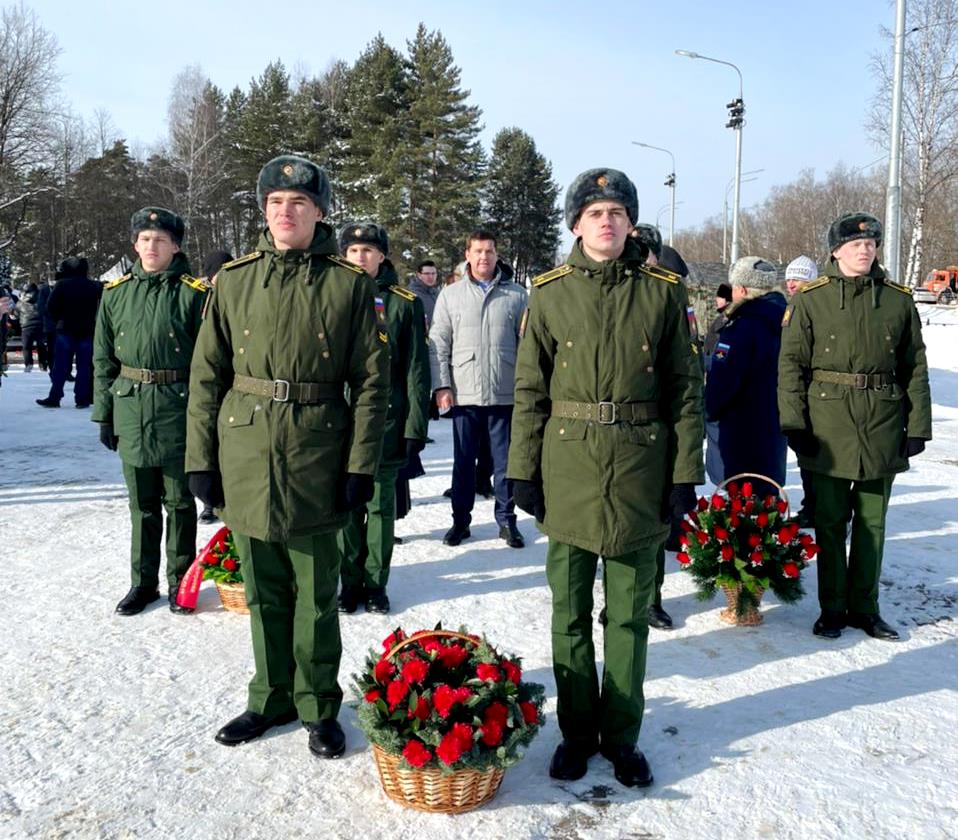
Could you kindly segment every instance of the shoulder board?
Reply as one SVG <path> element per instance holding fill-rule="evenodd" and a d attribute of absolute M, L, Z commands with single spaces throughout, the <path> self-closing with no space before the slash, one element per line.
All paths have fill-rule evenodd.
<path fill-rule="evenodd" d="M 829 284 L 830 278 L 826 276 L 822 276 L 817 279 L 803 286 L 800 292 L 805 293 Z"/>
<path fill-rule="evenodd" d="M 647 276 L 673 284 L 679 284 L 681 279 L 680 275 L 659 266 L 642 264 L 639 268 L 639 272 Z"/>
<path fill-rule="evenodd" d="M 239 266 L 244 265 L 259 259 L 264 255 L 261 251 L 254 251 L 254 252 L 225 263 L 221 266 L 220 271 L 227 271 Z"/>
<path fill-rule="evenodd" d="M 104 285 L 104 290 L 109 290 L 114 288 L 131 279 L 133 274 L 126 274 Z"/>
<path fill-rule="evenodd" d="M 199 292 L 207 292 L 212 286 L 203 278 L 196 278 L 185 274 L 180 276 L 180 280 L 191 288 Z"/>
<path fill-rule="evenodd" d="M 913 292 L 911 288 L 898 283 L 886 280 L 884 282 L 885 285 L 911 297 L 913 296 Z"/>
<path fill-rule="evenodd" d="M 360 267 L 352 263 L 347 260 L 336 255 L 326 255 L 329 260 L 340 267 L 346 268 L 358 274 L 363 274 L 364 270 Z"/>
<path fill-rule="evenodd" d="M 573 267 L 567 264 L 565 264 L 539 275 L 532 280 L 533 287 L 537 288 L 562 277 L 566 276 L 574 271 Z"/>
<path fill-rule="evenodd" d="M 388 287 L 396 295 L 410 302 L 417 300 L 417 295 L 408 289 L 404 287 L 394 284 L 393 284 Z"/>

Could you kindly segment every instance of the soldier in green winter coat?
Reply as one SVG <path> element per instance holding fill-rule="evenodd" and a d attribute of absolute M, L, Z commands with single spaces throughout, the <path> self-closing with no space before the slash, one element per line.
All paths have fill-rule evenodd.
<path fill-rule="evenodd" d="M 166 567 L 169 607 L 173 613 L 193 612 L 175 603 L 180 581 L 193 560 L 196 550 L 196 509 L 184 472 L 189 366 L 208 291 L 206 282 L 190 276 L 189 263 L 179 247 L 185 231 L 183 220 L 171 211 L 149 206 L 136 212 L 130 221 L 133 245 L 138 257 L 130 273 L 106 284 L 99 309 L 94 340 L 94 405 L 91 419 L 100 424 L 100 440 L 109 450 L 119 450 L 128 491 L 132 525 L 131 573 L 133 586 L 116 607 L 117 614 L 134 615 L 159 598 L 158 583 L 163 522 L 161 508 L 166 509 Z"/>
<path fill-rule="evenodd" d="M 350 222 L 341 229 L 339 244 L 341 253 L 375 279 L 377 287 L 375 302 L 379 329 L 384 330 L 388 338 L 391 362 L 389 407 L 379 469 L 376 474 L 374 495 L 366 507 L 354 510 L 340 536 L 340 545 L 343 552 L 339 612 L 354 613 L 361 600 L 368 612 L 384 614 L 389 612 L 390 604 L 386 591 L 394 545 L 394 531 L 396 515 L 396 478 L 406 461 L 424 448 L 428 424 L 428 410 L 431 394 L 429 362 L 423 305 L 416 295 L 399 284 L 396 272 L 388 256 L 389 244 L 386 229 L 372 222 Z"/>
<path fill-rule="evenodd" d="M 858 627 L 874 638 L 896 640 L 899 634 L 880 617 L 878 599 L 887 509 L 894 475 L 908 469 L 908 459 L 920 453 L 931 436 L 931 399 L 921 324 L 909 289 L 888 279 L 876 256 L 882 240 L 882 223 L 867 213 L 842 215 L 828 230 L 830 256 L 824 276 L 806 285 L 793 297 L 784 317 L 778 381 L 780 424 L 803 470 L 812 473 L 816 500 L 814 523 L 818 545 L 818 580 L 821 614 L 812 631 L 825 638 L 837 638 L 845 626 Z M 851 548 L 846 557 L 846 530 L 851 519 Z"/>
<path fill-rule="evenodd" d="M 558 719 L 563 738 L 552 759 L 549 774 L 558 779 L 580 779 L 597 749 L 614 764 L 616 778 L 628 786 L 646 786 L 653 781 L 647 760 L 636 748 L 644 709 L 643 687 L 648 633 L 648 611 L 654 594 L 657 550 L 669 531 L 666 519 L 670 502 L 681 496 L 686 510 L 694 506 L 694 485 L 704 480 L 702 458 L 702 377 L 688 327 L 686 290 L 672 274 L 643 264 L 642 251 L 627 235 L 636 220 L 638 204 L 634 185 L 621 171 L 595 168 L 580 175 L 569 188 L 565 203 L 566 222 L 578 238 L 565 264 L 536 278 L 518 358 L 508 476 L 513 480 L 516 505 L 533 514 L 549 541 L 546 571 L 553 597 L 552 646 L 558 697 Z M 600 688 L 592 639 L 593 586 L 599 556 L 603 559 L 607 624 L 604 629 L 605 670 Z"/>
<path fill-rule="evenodd" d="M 347 523 L 350 512 L 371 501 L 385 427 L 389 381 L 387 336 L 377 325 L 374 282 L 359 268 L 338 257 L 334 230 L 322 221 L 330 206 L 330 186 L 325 172 L 309 160 L 283 155 L 264 165 L 257 182 L 257 198 L 268 223 L 255 251 L 221 267 L 192 362 L 186 466 L 194 494 L 217 509 L 235 535 L 249 608 L 255 668 L 245 711 L 217 732 L 217 741 L 230 746 L 257 738 L 272 727 L 300 718 L 309 731 L 309 750 L 322 758 L 336 758 L 345 750 L 345 738 L 337 718 L 343 694 L 337 680 L 342 651 L 336 597 L 340 566 L 337 531 Z"/>

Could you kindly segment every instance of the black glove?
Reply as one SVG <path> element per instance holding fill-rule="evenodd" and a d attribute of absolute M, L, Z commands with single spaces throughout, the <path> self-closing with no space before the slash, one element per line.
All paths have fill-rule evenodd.
<path fill-rule="evenodd" d="M 407 460 L 411 460 L 423 450 L 425 446 L 425 441 L 413 439 L 405 439 L 405 448 Z"/>
<path fill-rule="evenodd" d="M 534 516 L 537 522 L 543 522 L 546 515 L 544 495 L 540 482 L 512 479 L 513 497 L 516 506 L 523 511 Z"/>
<path fill-rule="evenodd" d="M 101 444 L 111 451 L 116 451 L 118 446 L 118 438 L 114 433 L 112 424 L 108 422 L 99 423 L 99 436 Z"/>
<path fill-rule="evenodd" d="M 217 471 L 200 471 L 188 473 L 188 486 L 191 493 L 209 507 L 221 509 L 225 506 L 225 501 L 221 474 Z"/>
<path fill-rule="evenodd" d="M 814 456 L 819 450 L 819 443 L 817 439 L 811 431 L 804 429 L 790 430 L 785 433 L 789 447 L 798 455 L 809 457 Z"/>
<path fill-rule="evenodd" d="M 340 486 L 337 501 L 337 509 L 341 512 L 350 512 L 359 508 L 368 503 L 374 496 L 374 476 L 362 474 L 347 473 L 344 480 Z"/>
<path fill-rule="evenodd" d="M 908 437 L 906 440 L 906 457 L 911 458 L 923 452 L 925 448 L 925 442 L 923 439 Z"/>
<path fill-rule="evenodd" d="M 669 505 L 671 517 L 681 519 L 687 513 L 696 507 L 697 497 L 694 484 L 686 483 L 673 485 L 669 497 Z"/>

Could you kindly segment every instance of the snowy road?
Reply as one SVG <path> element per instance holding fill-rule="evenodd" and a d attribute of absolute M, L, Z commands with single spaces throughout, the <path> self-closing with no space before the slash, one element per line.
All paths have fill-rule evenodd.
<path fill-rule="evenodd" d="M 547 778 L 547 763 L 558 739 L 549 651 L 549 600 L 544 573 L 545 543 L 526 517 L 519 524 L 532 546 L 516 552 L 497 541 L 491 502 L 478 503 L 472 539 L 455 549 L 440 544 L 451 517 L 442 490 L 450 484 L 451 430 L 447 422 L 431 424 L 436 443 L 423 453 L 428 475 L 414 483 L 415 510 L 401 523 L 391 587 L 392 617 L 357 614 L 343 619 L 342 685 L 351 698 L 350 675 L 393 626 L 467 625 L 524 658 L 527 676 L 547 685 L 549 722 L 522 762 L 508 771 L 497 799 L 480 811 L 453 818 L 404 810 L 384 797 L 352 708 L 343 708 L 348 754 L 338 762 L 321 762 L 307 753 L 305 732 L 293 724 L 243 748 L 227 749 L 212 741 L 216 729 L 243 707 L 251 660 L 246 618 L 225 612 L 207 584 L 194 617 L 172 616 L 162 601 L 138 618 L 116 618 L 112 608 L 128 587 L 128 517 L 119 460 L 101 447 L 87 411 L 39 409 L 32 400 L 46 394 L 46 376 L 12 370 L 0 390 L 0 615 L 0 837 L 59 838 L 511 838 L 958 838 L 958 420 L 958 324 L 926 326 L 934 403 L 934 442 L 895 483 L 882 584 L 882 613 L 904 636 L 899 644 L 876 642 L 851 629 L 835 644 L 811 636 L 817 609 L 814 568 L 807 577 L 809 597 L 793 608 L 765 597 L 763 627 L 730 629 L 718 620 L 720 602 L 696 602 L 690 581 L 669 557 L 664 604 L 679 626 L 672 632 L 651 631 L 646 715 L 641 741 L 657 778 L 651 790 L 634 792 L 617 785 L 608 762 L 596 757 L 582 781 L 560 785 Z M 799 476 L 791 463 L 788 491 L 800 500 Z"/>

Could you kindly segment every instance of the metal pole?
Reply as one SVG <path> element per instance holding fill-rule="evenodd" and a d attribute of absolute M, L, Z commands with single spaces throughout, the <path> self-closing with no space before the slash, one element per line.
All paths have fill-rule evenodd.
<path fill-rule="evenodd" d="M 728 190 L 726 190 L 723 206 L 723 234 L 722 257 L 723 264 L 727 264 L 727 251 L 728 217 Z"/>
<path fill-rule="evenodd" d="M 671 210 L 669 239 L 668 243 L 670 247 L 673 245 L 675 224 L 675 209 L 676 205 L 675 194 L 676 172 L 675 158 L 673 153 L 667 149 L 653 145 L 637 141 L 631 141 L 633 145 L 659 151 L 669 155 L 672 163 L 672 170 L 670 174 L 667 178 L 666 185 L 670 187 L 671 199 Z"/>
<path fill-rule="evenodd" d="M 671 208 L 670 217 L 669 246 L 673 247 L 675 224 L 675 210 L 676 206 L 675 191 L 675 176 L 674 169 L 671 178 Z"/>
<path fill-rule="evenodd" d="M 740 124 L 735 128 L 736 134 L 736 162 L 732 225 L 732 235 L 730 263 L 734 264 L 739 256 L 739 224 L 741 189 L 742 143 L 742 125 Z"/>
<path fill-rule="evenodd" d="M 892 98 L 890 132 L 890 150 L 886 199 L 884 257 L 885 268 L 890 277 L 900 282 L 901 214 L 901 166 L 902 146 L 901 139 L 902 127 L 901 123 L 905 24 L 906 14 L 906 0 L 897 0 L 896 27 L 894 50 L 894 72 L 892 86 Z"/>

